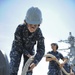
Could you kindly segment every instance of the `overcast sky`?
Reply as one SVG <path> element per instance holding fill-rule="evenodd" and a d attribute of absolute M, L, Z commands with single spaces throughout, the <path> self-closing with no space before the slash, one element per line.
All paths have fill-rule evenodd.
<path fill-rule="evenodd" d="M 53 41 L 54 42 L 58 43 L 60 49 L 61 48 L 68 48 L 69 46 L 68 44 L 64 43 L 59 43 L 58 41 L 62 39 L 63 40 L 67 39 L 69 35 L 69 32 L 72 32 L 73 36 L 75 36 L 75 0 L 0 0 L 0 49 L 5 52 L 8 56 L 9 59 L 9 54 L 11 49 L 13 38 L 14 40 L 14 33 L 16 29 L 16 27 L 24 21 L 26 13 L 29 8 L 33 6 L 36 7 L 37 7 L 41 10 L 43 18 L 43 21 L 40 27 L 45 38 L 46 53 L 51 50 L 50 45 Z M 47 75 L 48 69 L 48 64 L 49 63 L 45 62 L 45 58 L 43 58 L 39 64 L 34 70 L 34 71 L 33 75 L 37 75 L 41 74 L 43 75 Z M 68 53 L 62 52 L 66 55 Z M 20 75 L 20 71 L 19 70 L 19 75 Z"/>

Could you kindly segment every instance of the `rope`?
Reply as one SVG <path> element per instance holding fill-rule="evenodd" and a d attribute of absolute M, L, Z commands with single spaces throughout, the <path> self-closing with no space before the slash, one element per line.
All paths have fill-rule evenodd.
<path fill-rule="evenodd" d="M 29 58 L 25 64 L 25 66 L 24 67 L 21 75 L 26 75 L 28 71 L 28 69 L 31 63 L 34 59 L 34 56 L 33 56 Z M 55 56 L 51 54 L 47 54 L 43 56 L 45 57 L 49 57 L 54 58 Z M 70 75 L 70 73 L 66 72 L 66 71 L 62 66 L 61 70 L 67 75 Z M 60 61 L 59 63 L 58 59 L 54 60 L 59 64 L 57 65 L 60 65 Z"/>
<path fill-rule="evenodd" d="M 27 75 L 28 69 L 30 65 L 33 60 L 34 56 L 32 56 L 26 61 L 28 62 L 26 62 L 21 75 Z"/>
<path fill-rule="evenodd" d="M 48 57 L 55 58 L 55 56 L 51 54 L 47 54 L 45 55 L 44 56 L 44 57 Z M 66 71 L 62 66 L 61 70 L 67 75 L 70 75 L 70 73 L 66 72 Z M 58 59 L 54 60 L 59 64 L 57 65 L 60 65 L 60 61 L 59 63 Z"/>

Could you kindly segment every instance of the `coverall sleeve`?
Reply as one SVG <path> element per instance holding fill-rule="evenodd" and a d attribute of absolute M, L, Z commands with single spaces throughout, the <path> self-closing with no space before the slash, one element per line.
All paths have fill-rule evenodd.
<path fill-rule="evenodd" d="M 45 47 L 44 42 L 44 38 L 41 31 L 40 29 L 37 35 L 38 35 L 37 39 L 38 37 L 37 45 L 37 49 L 36 54 L 34 58 L 34 61 L 33 62 L 37 65 L 39 63 L 43 56 L 45 52 Z"/>
<path fill-rule="evenodd" d="M 21 25 L 20 25 L 17 27 L 14 37 L 15 35 L 14 40 L 12 45 L 12 49 L 10 53 L 10 72 L 13 73 L 17 73 L 18 71 L 19 66 L 21 59 L 22 54 L 23 52 L 23 48 L 22 35 L 22 29 L 23 29 Z M 27 54 L 29 53 L 25 50 L 24 49 L 25 54 Z"/>
<path fill-rule="evenodd" d="M 64 59 L 64 57 L 60 52 L 60 58 L 63 59 Z"/>
<path fill-rule="evenodd" d="M 50 50 L 48 53 L 47 51 L 47 54 L 51 54 Z M 52 58 L 50 57 L 45 57 L 48 58 Z"/>

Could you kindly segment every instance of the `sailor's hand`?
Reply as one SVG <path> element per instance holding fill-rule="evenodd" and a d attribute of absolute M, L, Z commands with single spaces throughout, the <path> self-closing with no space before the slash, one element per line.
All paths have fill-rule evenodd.
<path fill-rule="evenodd" d="M 34 63 L 30 63 L 32 64 L 28 67 L 30 67 L 29 71 L 33 70 L 33 69 L 36 65 Z"/>
<path fill-rule="evenodd" d="M 73 71 L 72 73 L 71 71 L 70 75 L 74 75 Z"/>
<path fill-rule="evenodd" d="M 64 63 L 62 63 L 58 66 L 60 66 L 61 69 L 64 65 Z"/>

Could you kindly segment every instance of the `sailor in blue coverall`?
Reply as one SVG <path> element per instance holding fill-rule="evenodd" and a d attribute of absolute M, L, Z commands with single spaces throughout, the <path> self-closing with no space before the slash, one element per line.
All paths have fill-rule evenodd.
<path fill-rule="evenodd" d="M 64 65 L 63 68 L 69 73 L 71 74 L 69 75 L 75 75 L 75 72 L 72 67 L 72 64 L 69 64 L 68 61 L 69 59 L 66 55 L 65 59 L 66 57 L 67 61 Z M 67 74 L 64 74 L 62 71 L 63 75 L 65 75 Z"/>
<path fill-rule="evenodd" d="M 65 64 L 66 60 L 63 56 L 62 54 L 57 51 L 58 47 L 58 44 L 56 43 L 52 43 L 51 45 L 52 51 L 49 51 L 48 54 L 51 54 L 55 56 L 57 58 L 54 58 L 46 57 L 46 61 L 49 61 L 49 68 L 48 75 L 61 75 L 61 72 L 60 67 L 61 67 Z M 64 60 L 63 61 L 63 62 L 60 66 L 59 68 L 59 66 L 56 62 L 55 60 L 57 59 L 59 60 L 60 59 Z"/>
<path fill-rule="evenodd" d="M 19 25 L 16 30 L 15 32 L 14 39 L 12 46 L 12 48 L 10 54 L 10 75 L 17 75 L 17 74 L 19 67 L 21 59 L 22 54 L 23 54 L 24 60 L 24 65 L 29 58 L 30 56 L 31 58 L 31 56 L 35 54 L 35 58 L 34 56 L 34 59 L 30 66 L 32 66 L 28 69 L 31 70 L 26 74 L 28 75 L 32 75 L 32 71 L 35 66 L 39 63 L 43 56 L 45 52 L 44 39 L 43 35 L 40 28 L 39 27 L 42 21 L 42 15 L 40 9 L 39 9 L 36 7 L 32 7 L 28 9 L 24 22 L 24 24 Z M 37 50 L 36 55 L 35 53 L 34 46 L 36 43 L 37 45 Z"/>

